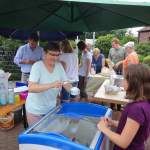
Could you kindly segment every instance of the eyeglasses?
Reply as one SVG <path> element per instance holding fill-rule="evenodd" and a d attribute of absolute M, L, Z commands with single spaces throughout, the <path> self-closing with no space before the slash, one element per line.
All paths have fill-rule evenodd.
<path fill-rule="evenodd" d="M 58 57 L 60 54 L 61 53 L 55 54 L 48 52 L 49 55 Z"/>

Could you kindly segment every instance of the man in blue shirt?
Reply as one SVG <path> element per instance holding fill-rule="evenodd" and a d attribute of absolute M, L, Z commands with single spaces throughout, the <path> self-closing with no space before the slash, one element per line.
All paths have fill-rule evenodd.
<path fill-rule="evenodd" d="M 14 63 L 18 65 L 21 69 L 22 74 L 21 79 L 21 81 L 26 83 L 28 80 L 30 73 L 32 65 L 37 61 L 41 60 L 43 57 L 43 48 L 42 48 L 39 46 L 38 45 L 39 38 L 37 34 L 35 33 L 31 33 L 28 39 L 28 43 L 18 48 L 16 55 L 14 58 Z"/>

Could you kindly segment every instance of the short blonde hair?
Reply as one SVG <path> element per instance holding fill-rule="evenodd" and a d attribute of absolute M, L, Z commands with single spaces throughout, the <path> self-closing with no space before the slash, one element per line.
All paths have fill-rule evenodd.
<path fill-rule="evenodd" d="M 100 49 L 98 48 L 94 48 L 93 53 L 95 55 L 100 53 Z"/>

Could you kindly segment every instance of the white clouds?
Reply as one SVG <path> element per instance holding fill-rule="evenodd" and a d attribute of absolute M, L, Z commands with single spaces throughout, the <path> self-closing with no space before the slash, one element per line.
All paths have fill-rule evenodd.
<path fill-rule="evenodd" d="M 135 36 L 137 37 L 138 35 L 138 31 L 142 29 L 144 27 L 137 27 L 133 28 L 128 28 L 127 33 L 131 33 Z"/>

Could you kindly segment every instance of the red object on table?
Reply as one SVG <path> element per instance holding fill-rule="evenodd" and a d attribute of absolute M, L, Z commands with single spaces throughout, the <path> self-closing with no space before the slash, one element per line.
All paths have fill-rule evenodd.
<path fill-rule="evenodd" d="M 19 94 L 20 98 L 20 100 L 26 100 L 27 96 L 28 96 L 28 92 L 23 92 Z"/>

